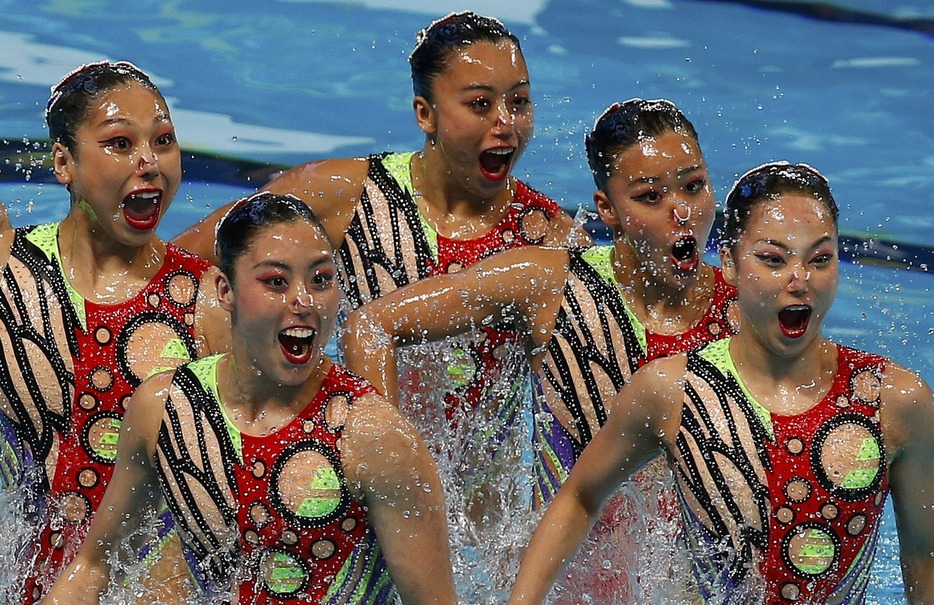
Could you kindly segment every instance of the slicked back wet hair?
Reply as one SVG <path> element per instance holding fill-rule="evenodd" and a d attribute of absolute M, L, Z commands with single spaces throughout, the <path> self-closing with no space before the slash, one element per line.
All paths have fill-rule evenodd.
<path fill-rule="evenodd" d="M 219 260 L 218 267 L 232 283 L 234 279 L 234 267 L 238 258 L 244 254 L 260 231 L 274 225 L 299 221 L 306 222 L 319 230 L 325 241 L 329 241 L 326 232 L 311 208 L 298 198 L 289 194 L 276 194 L 268 192 L 260 192 L 236 202 L 227 212 L 216 228 L 215 253 Z"/>
<path fill-rule="evenodd" d="M 139 83 L 156 94 L 165 103 L 164 97 L 147 74 L 131 63 L 124 61 L 113 62 L 103 61 L 84 65 L 66 75 L 58 84 L 51 88 L 51 95 L 46 108 L 45 115 L 51 141 L 61 143 L 72 153 L 76 152 L 76 132 L 89 116 L 91 104 L 115 88 L 134 82 Z"/>
<path fill-rule="evenodd" d="M 743 233 L 754 210 L 760 204 L 788 194 L 811 197 L 820 202 L 831 215 L 835 228 L 838 224 L 839 210 L 832 193 L 827 179 L 813 167 L 803 163 L 793 164 L 784 161 L 763 164 L 747 172 L 736 181 L 729 193 L 726 200 L 722 246 L 733 248 Z"/>
<path fill-rule="evenodd" d="M 452 54 L 457 50 L 475 43 L 484 42 L 496 43 L 505 40 L 511 40 L 521 54 L 521 46 L 518 38 L 509 31 L 502 22 L 495 18 L 482 16 L 467 11 L 454 13 L 432 23 L 426 28 L 418 32 L 416 45 L 409 58 L 414 94 L 425 98 L 429 103 L 433 103 L 432 86 L 436 77 L 444 71 Z"/>
<path fill-rule="evenodd" d="M 596 188 L 605 192 L 617 157 L 621 153 L 632 146 L 644 140 L 657 137 L 667 132 L 674 132 L 689 136 L 700 146 L 697 133 L 692 123 L 672 102 L 663 99 L 649 100 L 635 98 L 609 106 L 595 122 L 592 131 L 585 136 L 585 144 L 589 165 L 592 172 Z"/>

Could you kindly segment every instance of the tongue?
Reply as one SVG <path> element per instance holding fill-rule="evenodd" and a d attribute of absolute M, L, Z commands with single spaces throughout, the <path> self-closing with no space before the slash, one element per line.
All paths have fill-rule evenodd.
<path fill-rule="evenodd" d="M 493 175 L 499 174 L 505 170 L 511 157 L 511 154 L 499 154 L 488 152 L 483 152 L 480 157 L 480 164 L 484 171 Z"/>
<path fill-rule="evenodd" d="M 158 197 L 146 198 L 135 196 L 128 196 L 124 201 L 123 209 L 124 215 L 129 223 L 134 227 L 140 229 L 148 229 L 154 227 L 158 219 L 159 208 L 160 206 Z"/>
<path fill-rule="evenodd" d="M 311 356 L 311 338 L 299 338 L 290 336 L 280 333 L 279 338 L 280 346 L 287 360 L 294 364 L 303 364 L 310 360 Z"/>
<path fill-rule="evenodd" d="M 672 252 L 673 257 L 679 261 L 685 261 L 692 258 L 696 249 L 696 241 L 692 238 L 685 238 L 675 242 Z"/>
<path fill-rule="evenodd" d="M 807 328 L 809 322 L 810 310 L 803 308 L 798 309 L 784 309 L 780 311 L 778 315 L 782 331 L 786 336 L 793 337 L 798 337 L 804 334 Z"/>

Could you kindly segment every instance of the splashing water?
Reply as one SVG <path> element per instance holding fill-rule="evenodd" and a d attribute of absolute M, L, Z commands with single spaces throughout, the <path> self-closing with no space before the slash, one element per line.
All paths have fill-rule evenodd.
<path fill-rule="evenodd" d="M 520 344 L 511 342 L 499 349 L 502 372 L 482 401 L 473 410 L 464 405 L 446 413 L 444 408 L 445 394 L 459 392 L 449 369 L 460 363 L 471 336 L 451 338 L 441 342 L 414 345 L 399 350 L 400 409 L 419 429 L 437 464 L 447 503 L 452 560 L 460 602 L 482 604 L 504 602 L 517 572 L 522 550 L 534 527 L 531 505 L 532 452 L 531 433 L 528 423 L 529 399 L 527 355 Z"/>

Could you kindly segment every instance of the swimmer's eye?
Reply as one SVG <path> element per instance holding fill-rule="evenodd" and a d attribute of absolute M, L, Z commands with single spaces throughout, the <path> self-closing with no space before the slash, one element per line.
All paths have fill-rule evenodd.
<path fill-rule="evenodd" d="M 469 103 L 470 107 L 477 111 L 483 111 L 490 108 L 491 104 L 489 100 L 485 98 L 481 97 L 481 98 L 474 99 Z"/>
<path fill-rule="evenodd" d="M 654 190 L 650 190 L 641 194 L 633 196 L 632 199 L 636 200 L 636 201 L 648 204 L 656 204 L 660 202 L 663 196 L 662 192 Z"/>
<path fill-rule="evenodd" d="M 111 148 L 123 151 L 131 149 L 132 145 L 131 141 L 127 137 L 119 136 L 102 141 L 102 145 L 106 148 Z"/>
<path fill-rule="evenodd" d="M 165 134 L 159 136 L 156 140 L 157 145 L 162 146 L 170 146 L 175 144 L 177 139 L 174 132 Z"/>
<path fill-rule="evenodd" d="M 831 263 L 834 257 L 833 253 L 827 253 L 825 254 L 821 254 L 815 257 L 811 262 L 814 265 L 818 267 L 822 267 L 826 266 Z"/>
<path fill-rule="evenodd" d="M 693 194 L 700 193 L 705 191 L 707 187 L 707 179 L 698 178 L 691 181 L 687 184 L 685 188 L 688 192 Z"/>
<path fill-rule="evenodd" d="M 334 283 L 334 274 L 327 272 L 319 272 L 314 275 L 312 279 L 312 286 L 319 290 L 328 290 Z"/>
<path fill-rule="evenodd" d="M 288 281 L 284 277 L 280 276 L 273 276 L 269 277 L 263 278 L 259 281 L 274 289 L 285 289 L 288 285 Z"/>
<path fill-rule="evenodd" d="M 764 253 L 760 253 L 755 255 L 762 263 L 769 267 L 775 268 L 779 268 L 785 264 L 785 259 L 777 254 Z"/>
<path fill-rule="evenodd" d="M 531 98 L 527 95 L 517 95 L 512 98 L 513 111 L 516 112 L 524 111 L 531 106 Z"/>

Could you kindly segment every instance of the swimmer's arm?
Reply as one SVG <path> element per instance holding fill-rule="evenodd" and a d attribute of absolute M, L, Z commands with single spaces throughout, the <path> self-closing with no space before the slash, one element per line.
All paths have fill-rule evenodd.
<path fill-rule="evenodd" d="M 663 378 L 663 376 L 683 376 L 685 363 L 681 357 L 654 362 L 635 374 L 631 383 L 625 386 L 612 401 L 606 424 L 597 433 L 574 466 L 566 483 L 562 485 L 536 530 L 522 560 L 518 576 L 509 601 L 510 605 L 528 605 L 542 603 L 563 566 L 576 553 L 596 519 L 605 500 L 619 484 L 658 453 L 662 434 L 672 434 L 675 413 L 670 412 L 680 400 L 680 380 Z"/>
<path fill-rule="evenodd" d="M 555 321 L 561 293 L 567 278 L 568 253 L 564 250 L 528 246 L 498 253 L 460 272 L 425 278 L 371 302 L 356 310 L 347 318 L 343 338 L 345 363 L 352 370 L 366 378 L 392 401 L 396 402 L 398 391 L 395 351 L 399 347 L 425 341 L 434 341 L 475 330 L 489 322 L 494 322 L 513 310 L 518 312 L 520 322 L 529 330 L 532 343 L 537 346 L 547 341 Z"/>
<path fill-rule="evenodd" d="M 0 268 L 5 267 L 9 258 L 14 236 L 14 229 L 9 219 L 8 212 L 4 205 L 0 202 Z"/>
<path fill-rule="evenodd" d="M 156 471 L 152 463 L 166 397 L 165 393 L 173 373 L 165 372 L 146 380 L 137 390 L 128 404 L 119 435 L 114 473 L 82 546 L 74 560 L 59 577 L 42 603 L 68 605 L 98 604 L 110 582 L 109 555 L 122 540 L 140 527 L 142 515 L 158 502 L 159 487 Z"/>
<path fill-rule="evenodd" d="M 201 357 L 211 354 L 228 352 L 230 348 L 230 313 L 221 307 L 217 290 L 220 271 L 216 267 L 212 267 L 204 274 L 199 288 L 196 306 L 195 325 L 197 356 Z"/>
<path fill-rule="evenodd" d="M 593 239 L 586 229 L 565 211 L 561 210 L 554 218 L 551 223 L 551 227 L 542 245 L 556 247 L 588 247 L 593 245 Z"/>
<path fill-rule="evenodd" d="M 374 395 L 356 402 L 341 439 L 341 451 L 344 468 L 351 490 L 367 505 L 367 517 L 375 532 L 395 584 L 405 605 L 422 604 L 454 605 L 455 593 L 448 538 L 447 519 L 442 488 L 433 459 L 419 436 L 416 428 L 382 397 Z"/>
<path fill-rule="evenodd" d="M 293 194 L 311 207 L 327 233 L 330 240 L 336 247 L 341 243 L 352 216 L 354 207 L 359 199 L 369 165 L 367 158 L 331 159 L 307 163 L 287 170 L 260 189 L 281 194 Z M 216 226 L 235 202 L 229 202 L 175 237 L 172 242 L 216 264 L 218 260 L 214 250 Z"/>
<path fill-rule="evenodd" d="M 884 378 L 882 417 L 886 445 L 894 451 L 890 474 L 890 481 L 899 539 L 900 555 L 907 600 L 913 604 L 934 604 L 934 393 L 920 378 L 901 367 L 895 366 L 888 369 Z"/>

